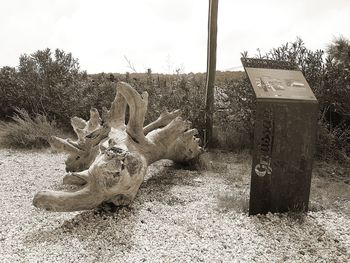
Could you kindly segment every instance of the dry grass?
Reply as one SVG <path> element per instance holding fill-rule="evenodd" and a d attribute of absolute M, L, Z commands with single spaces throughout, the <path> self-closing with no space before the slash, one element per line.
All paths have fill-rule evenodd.
<path fill-rule="evenodd" d="M 17 148 L 24 149 L 41 148 L 49 146 L 48 139 L 53 135 L 58 135 L 63 133 L 56 127 L 55 121 L 48 121 L 46 115 L 36 114 L 32 118 L 27 111 L 23 109 L 16 109 L 16 114 L 12 117 L 12 121 L 8 122 L 0 121 L 0 146 L 8 148 Z"/>

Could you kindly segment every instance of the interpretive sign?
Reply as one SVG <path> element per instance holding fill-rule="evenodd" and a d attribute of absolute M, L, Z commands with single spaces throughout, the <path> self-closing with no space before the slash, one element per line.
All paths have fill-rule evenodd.
<path fill-rule="evenodd" d="M 316 134 L 316 128 L 318 113 L 318 103 L 304 76 L 294 63 L 257 59 L 242 59 L 243 65 L 251 83 L 256 97 L 256 104 L 254 134 L 254 142 L 249 211 L 250 215 L 271 212 L 302 211 L 307 211 L 309 199 L 313 157 Z"/>

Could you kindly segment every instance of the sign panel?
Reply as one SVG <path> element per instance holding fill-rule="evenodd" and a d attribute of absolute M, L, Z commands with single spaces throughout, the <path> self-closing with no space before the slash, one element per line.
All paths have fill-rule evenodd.
<path fill-rule="evenodd" d="M 251 82 L 253 88 L 256 95 L 257 99 L 284 99 L 305 100 L 309 101 L 310 100 L 317 101 L 307 82 L 302 73 L 302 72 L 294 70 L 269 69 L 263 68 L 246 68 L 246 71 Z"/>

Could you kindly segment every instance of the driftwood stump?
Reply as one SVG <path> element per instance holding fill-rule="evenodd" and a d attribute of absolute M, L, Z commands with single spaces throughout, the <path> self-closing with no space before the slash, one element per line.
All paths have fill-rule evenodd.
<path fill-rule="evenodd" d="M 63 183 L 84 186 L 79 190 L 74 192 L 54 191 L 46 190 L 38 192 L 33 199 L 33 206 L 53 211 L 73 211 L 91 209 L 98 206 L 103 202 L 111 202 L 117 205 L 128 205 L 133 201 L 142 182 L 148 166 L 159 159 L 168 159 L 178 162 L 186 162 L 198 156 L 202 150 L 199 144 L 199 139 L 195 137 L 197 129 L 190 129 L 191 123 L 182 119 L 180 110 L 162 113 L 157 120 L 144 127 L 144 119 L 148 103 L 148 92 L 140 94 L 127 83 L 119 82 L 117 86 L 117 93 L 115 99 L 112 103 L 109 111 L 105 109 L 101 119 L 98 111 L 94 108 L 90 112 L 90 119 L 86 121 L 75 116 L 70 120 L 78 139 L 74 140 L 52 137 L 50 141 L 52 148 L 69 153 L 66 162 L 66 170 L 68 174 L 63 178 Z M 129 122 L 125 124 L 126 105 L 129 105 Z"/>

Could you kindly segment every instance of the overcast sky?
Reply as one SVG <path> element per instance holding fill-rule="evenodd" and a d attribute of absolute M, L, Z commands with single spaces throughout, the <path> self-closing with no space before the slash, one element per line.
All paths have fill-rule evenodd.
<path fill-rule="evenodd" d="M 86 70 L 90 73 L 105 72 L 121 72 L 130 71 L 125 56 L 131 61 L 138 72 L 144 72 L 149 67 L 154 72 L 172 73 L 176 68 L 180 68 L 185 72 L 206 72 L 206 59 L 208 0 L 46 0 L 0 0 L 0 66 L 17 66 L 20 54 L 29 54 L 48 47 L 52 49 L 59 48 L 72 53 L 74 57 L 78 58 L 82 69 Z M 350 0 L 263 0 L 246 0 L 242 1 L 226 0 L 219 0 L 217 66 L 218 70 L 237 69 L 240 65 L 240 52 L 247 50 L 251 54 L 255 54 L 257 48 L 265 52 L 286 42 L 294 41 L 297 36 L 301 37 L 310 49 L 324 49 L 334 36 L 342 35 L 350 39 Z"/>

